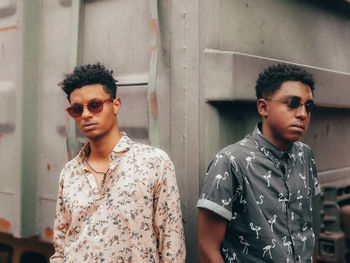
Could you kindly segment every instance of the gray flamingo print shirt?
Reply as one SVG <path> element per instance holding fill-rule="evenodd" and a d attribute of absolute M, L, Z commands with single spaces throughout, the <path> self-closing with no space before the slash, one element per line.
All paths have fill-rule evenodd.
<path fill-rule="evenodd" d="M 228 220 L 226 233 L 221 246 L 221 253 L 225 262 L 311 262 L 315 240 L 312 224 L 312 213 L 314 197 L 320 193 L 320 187 L 318 182 L 315 163 L 311 149 L 307 145 L 300 142 L 294 142 L 286 152 L 281 151 L 265 138 L 258 128 L 260 124 L 254 129 L 252 134 L 248 135 L 242 140 L 221 150 L 215 157 L 210 164 L 207 171 L 205 181 L 197 204 L 197 208 L 206 208 Z"/>

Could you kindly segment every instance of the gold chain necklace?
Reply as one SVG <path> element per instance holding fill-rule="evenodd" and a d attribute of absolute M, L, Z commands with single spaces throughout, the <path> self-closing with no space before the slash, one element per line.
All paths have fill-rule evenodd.
<path fill-rule="evenodd" d="M 105 177 L 108 172 L 109 172 L 110 168 L 107 169 L 106 172 L 98 171 L 95 170 L 89 163 L 87 159 L 86 158 L 86 162 L 89 168 L 94 172 L 98 174 L 103 174 Z"/>

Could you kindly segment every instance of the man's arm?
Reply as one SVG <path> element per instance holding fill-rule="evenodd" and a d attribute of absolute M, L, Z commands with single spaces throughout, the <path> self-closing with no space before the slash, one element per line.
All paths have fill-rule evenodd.
<path fill-rule="evenodd" d="M 220 252 L 220 246 L 224 238 L 226 230 L 227 224 L 227 220 L 214 213 L 209 210 L 200 208 L 199 210 L 198 223 L 198 232 L 197 236 L 198 240 L 198 250 L 199 258 L 201 263 L 219 263 L 224 262 Z"/>
<path fill-rule="evenodd" d="M 154 213 L 154 224 L 157 241 L 159 245 L 159 254 L 160 262 L 172 262 L 181 263 L 185 262 L 186 256 L 186 251 L 181 209 L 179 192 L 178 189 L 174 167 L 170 159 L 165 162 L 164 170 L 162 172 L 162 176 L 159 180 L 155 190 Z"/>

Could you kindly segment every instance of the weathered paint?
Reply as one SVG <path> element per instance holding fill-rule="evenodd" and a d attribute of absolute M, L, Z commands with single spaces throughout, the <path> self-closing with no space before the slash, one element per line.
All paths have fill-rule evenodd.
<path fill-rule="evenodd" d="M 7 220 L 3 218 L 0 218 L 0 232 L 9 232 L 11 225 L 11 223 Z"/>
<path fill-rule="evenodd" d="M 53 240 L 53 236 L 54 232 L 52 228 L 51 227 L 47 227 L 43 230 L 45 230 L 45 237 L 49 240 Z"/>
<path fill-rule="evenodd" d="M 156 118 L 158 115 L 158 111 L 157 96 L 155 92 L 154 92 L 152 93 L 151 94 L 151 108 L 152 116 Z"/>
<path fill-rule="evenodd" d="M 16 25 L 11 25 L 13 26 L 9 26 L 0 28 L 0 32 L 12 30 L 17 30 L 18 28 L 18 26 Z"/>

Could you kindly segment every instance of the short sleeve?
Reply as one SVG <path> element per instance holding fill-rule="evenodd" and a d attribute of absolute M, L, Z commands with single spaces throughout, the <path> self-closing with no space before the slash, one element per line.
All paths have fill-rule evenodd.
<path fill-rule="evenodd" d="M 199 199 L 197 203 L 197 208 L 204 208 L 209 210 L 221 216 L 230 221 L 232 217 L 233 204 L 235 200 L 239 199 L 237 195 L 238 182 L 232 168 L 233 168 L 229 158 L 226 154 L 218 153 L 210 164 L 207 170 L 205 179 Z"/>

